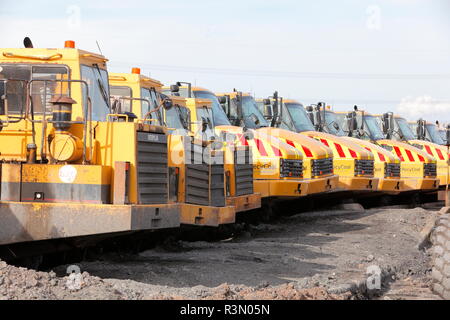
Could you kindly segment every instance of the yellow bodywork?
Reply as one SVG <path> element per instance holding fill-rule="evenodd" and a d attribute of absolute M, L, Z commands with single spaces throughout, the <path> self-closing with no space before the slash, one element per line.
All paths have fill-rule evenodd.
<path fill-rule="evenodd" d="M 93 121 L 85 117 L 85 110 L 97 110 L 96 100 L 90 99 L 95 95 L 102 97 L 95 87 L 103 85 L 108 89 L 106 66 L 107 59 L 103 56 L 74 48 L 52 49 L 29 48 L 25 49 L 9 48 L 0 50 L 0 82 L 11 83 L 15 80 L 2 71 L 26 68 L 28 73 L 20 81 L 22 92 L 7 92 L 3 113 L 0 120 L 5 124 L 0 132 L 1 187 L 0 202 L 0 219 L 2 223 L 0 230 L 0 244 L 16 242 L 150 229 L 178 227 L 180 223 L 180 208 L 178 204 L 170 204 L 164 201 L 165 194 L 157 201 L 144 200 L 140 199 L 136 168 L 138 143 L 137 138 L 138 133 L 165 141 L 166 130 L 159 126 L 129 122 L 114 122 L 104 119 Z M 71 122 L 68 128 L 62 129 L 51 122 L 53 110 L 48 110 L 50 97 L 69 97 L 75 101 L 71 106 Z M 39 100 L 45 88 L 50 89 L 29 78 L 35 69 L 45 70 L 54 67 L 65 69 L 63 73 L 53 73 L 55 82 L 51 82 L 51 93 L 46 92 L 47 101 Z M 22 99 L 30 94 L 35 114 L 32 121 L 30 101 L 23 102 L 23 113 L 14 113 L 14 95 Z M 96 85 L 91 78 L 81 82 L 81 68 L 88 67 L 99 79 Z M 45 106 L 47 111 L 45 119 L 40 111 Z M 85 83 L 93 89 L 88 94 Z M 109 109 L 102 109 L 103 114 L 109 113 Z M 33 91 L 29 93 L 29 86 Z"/>
<path fill-rule="evenodd" d="M 385 139 L 381 139 L 376 141 L 370 141 L 375 144 L 376 144 L 395 155 L 395 156 L 399 158 L 401 166 L 401 172 L 400 176 L 404 181 L 404 185 L 405 191 L 422 190 L 428 190 L 437 189 L 439 186 L 439 179 L 431 176 L 425 176 L 424 164 L 435 164 L 436 160 L 423 151 L 415 147 L 405 143 L 393 140 Z M 348 114 L 345 112 L 334 112 L 337 114 Z M 361 116 L 363 113 L 361 110 L 356 112 Z M 365 111 L 364 115 L 370 116 L 370 114 Z"/>
<path fill-rule="evenodd" d="M 449 156 L 447 152 L 447 147 L 429 141 L 414 139 L 412 140 L 407 140 L 406 142 L 420 149 L 425 152 L 436 160 L 437 170 L 437 177 L 439 180 L 439 184 L 443 189 L 447 184 L 447 178 L 449 162 Z M 398 116 L 394 116 L 395 119 L 403 119 L 402 117 Z"/>
<path fill-rule="evenodd" d="M 186 182 L 185 148 L 184 144 L 186 139 L 194 139 L 194 133 L 198 131 L 196 119 L 190 118 L 194 123 L 191 128 L 193 131 L 182 134 L 172 128 L 168 128 L 170 133 L 168 139 L 169 151 L 169 167 L 178 169 L 179 185 L 177 196 L 177 201 L 183 203 L 181 214 L 181 223 L 186 224 L 215 225 L 213 223 L 225 224 L 235 222 L 235 212 L 245 211 L 260 207 L 261 201 L 259 194 L 252 194 L 245 196 L 236 196 L 232 192 L 226 199 L 226 206 L 222 207 L 203 206 L 187 203 L 185 194 Z M 152 89 L 157 92 L 161 92 L 162 84 L 158 81 L 139 74 L 125 73 L 112 73 L 109 77 L 111 87 L 129 87 L 133 95 L 129 98 L 140 99 L 144 98 L 141 94 L 141 89 Z M 209 103 L 209 101 L 197 101 L 191 98 L 189 102 L 185 99 L 180 97 L 172 96 L 171 99 L 173 104 L 181 108 L 187 108 L 187 103 L 201 106 Z M 136 100 L 132 102 L 131 111 L 137 115 L 139 119 L 138 122 L 142 121 L 146 113 L 142 109 L 142 101 Z M 225 146 L 221 149 L 225 154 L 225 159 L 232 159 L 229 148 Z M 233 163 L 229 164 L 225 162 L 225 171 L 234 171 Z M 230 178 L 234 178 L 234 174 L 230 174 Z"/>

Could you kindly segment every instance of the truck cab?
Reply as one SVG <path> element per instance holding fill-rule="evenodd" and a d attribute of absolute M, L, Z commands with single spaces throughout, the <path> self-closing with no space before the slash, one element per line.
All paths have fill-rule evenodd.
<path fill-rule="evenodd" d="M 256 191 L 261 192 L 266 209 L 274 200 L 291 199 L 301 198 L 307 195 L 322 193 L 334 189 L 333 180 L 327 181 L 326 179 L 314 181 L 304 177 L 305 172 L 303 162 L 303 156 L 292 146 L 269 134 L 248 128 L 242 127 L 231 123 L 218 98 L 214 93 L 204 88 L 197 87 L 193 87 L 189 86 L 180 86 L 179 94 L 185 96 L 193 96 L 199 98 L 208 99 L 212 101 L 212 110 L 214 119 L 215 129 L 219 136 L 224 136 L 224 139 L 233 140 L 239 145 L 250 145 L 252 148 L 252 152 L 254 176 L 254 186 Z M 168 87 L 166 92 L 170 92 Z"/>
<path fill-rule="evenodd" d="M 425 152 L 413 146 L 406 143 L 390 139 L 386 139 L 381 126 L 376 117 L 362 110 L 356 109 L 350 112 L 335 112 L 336 118 L 338 124 L 348 136 L 371 142 L 378 145 L 388 151 L 391 152 L 399 158 L 401 162 L 401 168 L 400 176 L 404 181 L 406 190 L 413 191 L 421 191 L 436 190 L 439 185 L 439 181 L 436 177 L 436 159 Z"/>
<path fill-rule="evenodd" d="M 348 190 L 358 190 L 358 182 L 362 179 L 366 180 L 363 185 L 368 183 L 372 177 L 378 179 L 378 186 L 377 190 L 389 193 L 397 193 L 403 191 L 403 182 L 400 178 L 400 160 L 385 150 L 369 142 L 361 144 L 360 140 L 346 138 L 344 133 L 337 123 L 330 116 L 330 109 L 325 107 L 325 103 L 320 103 L 306 108 L 298 101 L 286 99 L 280 99 L 281 109 L 283 115 L 281 121 L 288 127 L 297 132 L 302 133 L 318 140 L 326 145 L 331 147 L 333 151 L 333 159 L 335 171 L 339 176 L 342 186 Z M 364 170 L 364 174 L 358 173 L 356 169 L 364 166 L 358 163 L 372 161 L 370 170 Z M 341 169 L 353 163 L 354 171 L 351 171 Z"/>
<path fill-rule="evenodd" d="M 439 182 L 440 188 L 444 189 L 447 183 L 448 159 L 447 147 L 431 141 L 437 138 L 440 143 L 444 143 L 436 129 L 436 126 L 423 120 L 419 120 L 415 135 L 408 124 L 407 119 L 392 113 L 386 113 L 382 115 L 375 115 L 384 130 L 385 136 L 395 140 L 407 143 L 425 152 L 436 160 L 436 172 Z"/>
<path fill-rule="evenodd" d="M 111 98 L 116 106 L 135 115 L 137 123 L 157 123 L 165 127 L 169 135 L 169 177 L 171 181 L 170 188 L 171 201 L 181 203 L 181 224 L 193 225 L 216 226 L 235 222 L 235 213 L 260 207 L 260 196 L 251 189 L 238 196 L 232 195 L 227 187 L 228 180 L 227 171 L 228 164 L 226 160 L 233 159 L 237 152 L 226 146 L 211 148 L 216 136 L 211 126 L 210 102 L 197 99 L 187 99 L 175 96 L 167 96 L 161 93 L 162 83 L 140 74 L 140 68 L 133 68 L 131 73 L 112 73 L 109 78 L 111 89 Z M 200 124 L 187 105 L 193 105 L 201 110 Z M 234 177 L 234 167 L 228 169 L 233 170 Z"/>

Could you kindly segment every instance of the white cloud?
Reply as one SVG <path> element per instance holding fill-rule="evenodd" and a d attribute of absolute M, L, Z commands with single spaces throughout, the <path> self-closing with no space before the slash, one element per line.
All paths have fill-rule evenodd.
<path fill-rule="evenodd" d="M 427 95 L 416 97 L 406 97 L 402 99 L 400 103 L 397 107 L 397 113 L 408 118 L 412 120 L 416 120 L 422 118 L 426 120 L 433 121 L 438 120 L 442 122 L 448 122 L 450 119 L 450 101 L 442 101 L 435 99 Z"/>

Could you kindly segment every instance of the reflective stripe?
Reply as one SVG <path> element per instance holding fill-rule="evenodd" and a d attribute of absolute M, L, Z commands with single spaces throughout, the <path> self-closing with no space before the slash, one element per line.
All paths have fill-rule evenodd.
<path fill-rule="evenodd" d="M 248 142 L 245 138 L 243 134 L 239 134 L 237 135 L 242 145 L 247 146 L 248 146 Z"/>
<path fill-rule="evenodd" d="M 295 148 L 295 143 L 294 145 L 293 141 L 286 139 L 286 143 L 290 145 Z"/>
<path fill-rule="evenodd" d="M 306 147 L 302 145 L 302 148 L 307 157 L 311 157 L 313 156 L 309 148 Z"/>
<path fill-rule="evenodd" d="M 404 161 L 404 159 L 400 150 L 399 147 L 395 146 L 394 145 L 394 149 L 397 155 L 400 159 L 402 161 Z"/>
<path fill-rule="evenodd" d="M 424 156 L 423 158 L 421 155 L 418 155 L 418 157 L 421 162 L 425 162 Z"/>
<path fill-rule="evenodd" d="M 428 154 L 432 156 L 433 156 L 433 154 L 431 148 L 427 145 L 425 145 L 425 148 Z"/>
<path fill-rule="evenodd" d="M 254 140 L 256 144 L 258 150 L 262 156 L 266 156 L 268 155 L 261 140 L 254 138 Z"/>
<path fill-rule="evenodd" d="M 273 151 L 275 155 L 276 156 L 277 156 L 281 157 L 282 155 L 280 149 L 276 148 L 275 146 L 271 145 Z"/>
<path fill-rule="evenodd" d="M 411 162 L 415 162 L 415 160 L 410 150 L 406 149 L 405 148 L 406 155 L 407 153 L 408 158 Z"/>
<path fill-rule="evenodd" d="M 357 156 L 356 152 L 351 149 L 349 149 L 350 154 L 353 158 L 357 158 Z"/>
<path fill-rule="evenodd" d="M 340 144 L 334 143 L 335 146 L 338 153 L 340 157 L 344 157 L 345 159 L 345 154 Z"/>
<path fill-rule="evenodd" d="M 435 149 L 438 155 L 440 160 L 445 160 L 443 155 L 440 149 L 436 148 Z"/>
<path fill-rule="evenodd" d="M 328 141 L 324 139 L 320 139 L 321 142 L 328 147 L 329 147 Z"/>
<path fill-rule="evenodd" d="M 386 160 L 383 154 L 379 152 L 378 151 L 378 155 L 381 161 L 385 162 Z"/>

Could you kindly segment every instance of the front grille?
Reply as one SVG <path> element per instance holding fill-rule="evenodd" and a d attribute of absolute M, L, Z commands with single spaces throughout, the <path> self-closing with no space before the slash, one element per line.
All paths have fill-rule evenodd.
<path fill-rule="evenodd" d="M 225 187 L 224 174 L 223 155 L 222 151 L 213 151 L 204 148 L 200 145 L 187 142 L 188 139 L 185 140 L 186 162 L 186 181 L 185 185 L 186 203 L 210 206 L 225 206 Z M 203 155 L 204 152 L 208 152 L 208 156 L 204 158 Z M 215 157 L 221 158 L 221 161 L 214 161 Z M 205 158 L 207 158 L 207 162 L 205 162 Z"/>
<path fill-rule="evenodd" d="M 144 132 L 137 132 L 137 165 L 138 199 L 140 204 L 159 204 L 168 202 L 168 165 L 167 142 L 167 136 L 163 134 Z"/>
<path fill-rule="evenodd" d="M 323 159 L 313 159 L 312 162 L 312 176 L 314 177 L 332 174 L 333 172 L 333 159 L 331 158 L 325 158 Z"/>
<path fill-rule="evenodd" d="M 253 193 L 253 166 L 252 155 L 250 147 L 246 146 L 237 146 L 235 152 L 234 166 L 235 170 L 235 191 L 236 196 L 251 194 Z"/>
<path fill-rule="evenodd" d="M 400 177 L 400 164 L 398 163 L 386 163 L 385 161 L 385 177 Z"/>
<path fill-rule="evenodd" d="M 297 160 L 285 159 L 281 158 L 280 161 L 280 177 L 297 177 L 295 178 L 303 177 L 303 161 L 301 160 Z"/>
<path fill-rule="evenodd" d="M 424 177 L 436 177 L 437 170 L 436 167 L 436 163 L 424 163 Z"/>
<path fill-rule="evenodd" d="M 360 176 L 362 175 L 367 176 L 373 176 L 374 172 L 374 161 L 372 160 L 355 160 L 355 175 Z"/>

